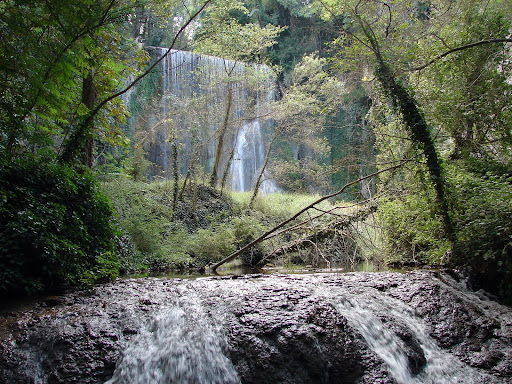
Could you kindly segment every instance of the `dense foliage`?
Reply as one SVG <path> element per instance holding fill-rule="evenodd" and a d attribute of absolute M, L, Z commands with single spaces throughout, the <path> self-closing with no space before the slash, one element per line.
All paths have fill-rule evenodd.
<path fill-rule="evenodd" d="M 11 156 L 22 156 L 27 150 L 47 156 L 65 153 L 71 143 L 68 139 L 78 131 L 86 118 L 100 100 L 105 98 L 118 88 L 122 79 L 130 73 L 135 73 L 144 61 L 144 55 L 123 31 L 123 24 L 135 2 L 88 1 L 70 2 L 58 0 L 46 1 L 8 1 L 0 3 L 0 17 L 2 49 L 0 60 L 0 74 L 2 90 L 0 102 L 0 148 L 2 157 Z M 118 121 L 125 119 L 126 113 L 120 99 L 108 102 L 100 113 L 96 112 L 95 131 L 87 132 L 86 139 L 96 138 L 102 142 L 121 144 L 124 139 Z M 83 161 L 92 161 L 92 154 L 82 147 L 78 150 L 84 154 Z"/>
<path fill-rule="evenodd" d="M 90 171 L 78 172 L 69 167 L 50 162 L 39 162 L 30 157 L 3 164 L 0 169 L 0 294 L 31 294 L 80 283 L 92 283 L 99 280 L 110 279 L 118 274 L 118 265 L 115 257 L 116 247 L 114 240 L 117 233 L 112 222 L 113 211 L 110 203 L 98 187 L 94 176 Z"/>
<path fill-rule="evenodd" d="M 395 2 L 391 5 L 374 1 L 352 2 L 328 1 L 329 15 L 352 19 L 351 26 L 337 42 L 339 63 L 365 62 L 378 81 L 370 91 L 373 102 L 369 116 L 376 139 L 380 169 L 403 162 L 400 170 L 382 176 L 378 189 L 385 198 L 378 212 L 383 226 L 383 238 L 388 259 L 405 263 L 426 263 L 457 266 L 468 270 L 477 286 L 490 289 L 510 298 L 510 224 L 508 219 L 511 206 L 510 186 L 511 162 L 510 122 L 511 71 L 508 41 L 510 24 L 501 2 L 462 1 L 455 5 L 448 2 Z"/>

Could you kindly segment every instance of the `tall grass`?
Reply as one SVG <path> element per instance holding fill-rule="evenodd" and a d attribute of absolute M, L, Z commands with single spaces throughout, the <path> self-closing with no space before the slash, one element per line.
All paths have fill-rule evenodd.
<path fill-rule="evenodd" d="M 302 209 L 321 197 L 320 195 L 300 194 L 290 193 L 274 193 L 267 195 L 261 195 L 257 197 L 253 205 L 253 209 L 262 213 L 267 216 L 279 221 L 284 220 L 292 216 Z M 235 209 L 239 211 L 243 211 L 248 209 L 252 192 L 232 192 L 231 195 Z M 316 208 L 327 210 L 334 206 L 328 201 L 323 201 Z"/>

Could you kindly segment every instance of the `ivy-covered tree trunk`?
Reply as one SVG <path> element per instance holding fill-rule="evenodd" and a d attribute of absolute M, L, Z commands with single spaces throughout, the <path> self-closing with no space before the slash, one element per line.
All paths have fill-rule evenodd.
<path fill-rule="evenodd" d="M 456 235 L 449 211 L 445 187 L 445 181 L 441 161 L 436 150 L 434 141 L 431 135 L 430 129 L 421 110 L 416 101 L 409 91 L 401 84 L 392 71 L 385 56 L 381 53 L 381 48 L 374 30 L 372 26 L 356 12 L 355 17 L 363 34 L 367 40 L 366 47 L 370 48 L 376 60 L 376 76 L 381 84 L 386 95 L 391 101 L 402 117 L 403 121 L 408 129 L 412 140 L 417 146 L 423 150 L 425 155 L 427 168 L 429 175 L 436 193 L 436 209 L 442 220 L 443 230 L 447 240 L 451 243 L 451 249 L 453 254 L 457 257 L 457 246 Z M 386 36 L 389 31 L 386 28 Z"/>
<path fill-rule="evenodd" d="M 400 113 L 407 127 L 414 142 L 424 151 L 425 155 L 427 168 L 436 193 L 437 210 L 442 219 L 443 227 L 446 237 L 450 242 L 452 246 L 452 252 L 456 252 L 456 235 L 449 212 L 445 186 L 445 181 L 441 162 L 438 155 L 427 123 L 424 116 L 413 97 L 401 83 L 395 78 L 388 65 L 377 50 L 377 66 L 376 75 L 383 87 L 387 95 Z"/>

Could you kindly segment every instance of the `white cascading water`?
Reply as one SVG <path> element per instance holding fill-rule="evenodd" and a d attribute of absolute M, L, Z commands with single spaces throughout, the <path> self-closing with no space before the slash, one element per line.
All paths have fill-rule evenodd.
<path fill-rule="evenodd" d="M 137 384 L 150 383 L 160 384 L 167 383 L 227 384 L 241 383 L 232 363 L 224 353 L 226 342 L 223 332 L 224 314 L 232 310 L 221 304 L 213 314 L 207 313 L 194 289 L 182 288 L 175 303 L 160 310 L 151 323 L 146 325 L 136 337 L 129 342 L 112 378 L 105 384 L 133 383 Z M 311 290 L 312 295 L 332 305 L 364 339 L 370 349 L 384 361 L 390 374 L 398 384 L 452 384 L 493 383 L 493 378 L 464 364 L 454 356 L 441 349 L 429 335 L 422 319 L 406 304 L 373 288 L 366 287 L 359 291 L 340 291 L 339 287 L 332 291 L 329 285 L 316 283 L 303 285 L 304 290 Z M 392 327 L 401 323 L 417 342 L 426 360 L 425 366 L 417 374 L 411 373 L 408 355 L 410 350 Z"/>
<path fill-rule="evenodd" d="M 328 289 L 323 289 L 318 295 L 331 302 L 339 313 L 345 317 L 353 328 L 359 331 L 368 345 L 386 364 L 389 372 L 399 384 L 457 384 L 488 383 L 492 382 L 492 378 L 487 375 L 478 373 L 473 369 L 463 364 L 453 356 L 441 349 L 429 335 L 423 321 L 416 315 L 412 309 L 400 301 L 371 288 L 365 288 L 365 292 L 353 293 L 347 293 L 342 295 L 328 294 Z M 384 315 L 396 322 L 404 324 L 418 341 L 426 360 L 426 364 L 423 370 L 416 375 L 412 373 L 409 366 L 408 351 L 405 344 L 378 314 Z"/>
<path fill-rule="evenodd" d="M 261 369 L 261 364 L 276 365 L 286 376 L 304 362 L 304 348 L 320 357 L 314 371 L 316 375 L 324 367 L 324 380 L 310 382 L 335 382 L 328 379 L 328 373 L 338 371 L 342 374 L 355 359 L 361 358 L 370 375 L 360 372 L 366 384 L 385 369 L 397 384 L 502 384 L 510 382 L 510 327 L 512 316 L 509 308 L 488 300 L 482 301 L 472 292 L 447 280 L 439 285 L 432 277 L 425 274 L 420 279 L 400 278 L 397 273 L 381 280 L 387 287 L 396 277 L 403 290 L 383 291 L 368 280 L 380 280 L 379 274 L 354 274 L 339 275 L 329 274 L 285 276 L 277 275 L 230 279 L 211 278 L 192 280 L 134 280 L 100 289 L 97 298 L 84 298 L 82 294 L 70 296 L 60 308 L 39 307 L 34 313 L 23 312 L 17 327 L 12 330 L 17 333 L 5 344 L 9 365 L 0 366 L 0 379 L 6 374 L 13 379 L 1 382 L 12 383 L 28 382 L 40 384 L 77 381 L 102 377 L 105 360 L 100 356 L 106 351 L 122 351 L 114 372 L 107 384 L 177 383 L 184 384 L 234 384 L 246 380 L 251 383 L 251 372 Z M 493 336 L 480 346 L 494 351 L 489 357 L 498 358 L 497 372 L 492 368 L 471 366 L 466 359 L 470 356 L 460 348 L 463 344 L 453 348 L 441 348 L 429 333 L 437 326 L 435 319 L 447 312 L 458 311 L 463 305 L 474 306 L 460 321 L 469 320 L 476 327 L 491 320 L 496 322 Z M 419 317 L 409 300 L 401 301 L 410 294 L 421 296 L 421 287 L 439 287 L 438 293 L 421 297 L 419 302 L 436 309 L 436 303 L 422 301 L 446 295 L 449 299 L 440 303 L 442 310 L 431 319 Z M 348 359 L 332 371 L 330 352 L 348 345 L 365 345 L 359 356 L 351 347 L 346 349 Z M 87 354 L 76 354 L 84 345 L 91 352 L 90 361 L 82 365 Z M 126 325 L 137 331 L 126 338 L 122 336 Z M 151 297 L 155 301 L 141 307 L 141 297 Z M 405 284 L 418 283 L 420 288 L 410 292 Z M 259 348 L 248 348 L 248 340 Z M 68 376 L 70 371 L 85 376 Z M 276 381 L 282 377 L 274 372 Z"/>
<path fill-rule="evenodd" d="M 188 128 L 178 109 L 171 113 L 174 102 L 200 95 L 209 98 L 208 109 L 221 105 L 221 109 L 213 112 L 219 116 L 210 116 L 208 137 L 203 137 L 202 141 L 209 141 L 207 153 L 210 160 L 215 152 L 216 140 L 211 140 L 216 129 L 221 125 L 224 118 L 223 111 L 227 89 L 226 82 L 230 82 L 233 92 L 232 119 L 234 123 L 233 131 L 238 133 L 226 146 L 227 150 L 235 145 L 235 151 L 230 168 L 232 191 L 247 191 L 253 189 L 264 162 L 265 152 L 263 129 L 262 125 L 272 124 L 260 116 L 268 114 L 269 101 L 273 99 L 274 89 L 273 74 L 266 65 L 249 64 L 186 51 L 171 50 L 161 63 L 162 77 L 162 103 L 161 107 L 164 123 L 161 130 L 156 136 L 158 141 L 155 145 L 158 149 L 152 159 L 161 169 L 165 177 L 169 177 L 170 173 L 169 150 L 168 152 L 169 131 L 186 132 Z M 277 184 L 266 175 L 260 189 L 264 194 L 279 191 Z M 251 70 L 260 80 L 256 87 L 249 87 L 246 83 L 247 74 Z M 165 55 L 167 48 L 157 48 L 158 55 Z M 221 162 L 220 172 L 224 167 L 228 158 L 226 154 Z M 182 143 L 181 147 L 187 150 L 187 139 L 181 138 Z M 229 71 L 229 80 L 225 79 Z"/>
<path fill-rule="evenodd" d="M 225 343 L 220 324 L 215 322 L 215 319 L 207 316 L 198 299 L 193 293 L 189 292 L 180 298 L 181 303 L 164 308 L 157 314 L 152 322 L 144 327 L 134 340 L 130 342 L 117 366 L 113 376 L 106 384 L 120 384 L 124 383 L 137 384 L 164 384 L 171 383 L 194 384 L 233 384 L 240 383 L 238 376 L 230 360 L 225 355 L 223 351 Z"/>
<path fill-rule="evenodd" d="M 257 119 L 242 125 L 238 133 L 235 146 L 235 154 L 231 165 L 232 183 L 232 191 L 247 191 L 253 189 L 256 184 L 259 173 L 264 164 L 265 154 L 264 144 L 260 121 Z M 264 172 L 260 190 L 263 194 L 267 194 L 277 192 L 279 188 L 273 179 L 267 179 Z"/>

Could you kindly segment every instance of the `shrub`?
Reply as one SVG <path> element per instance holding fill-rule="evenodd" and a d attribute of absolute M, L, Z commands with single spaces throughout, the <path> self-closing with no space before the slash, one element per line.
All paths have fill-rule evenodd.
<path fill-rule="evenodd" d="M 444 238 L 440 218 L 432 214 L 433 198 L 425 190 L 383 203 L 379 210 L 379 218 L 383 226 L 384 240 L 388 261 L 396 261 L 404 263 L 412 262 L 438 264 L 450 261 L 451 265 L 467 269 L 476 286 L 491 291 L 512 302 L 512 187 L 512 179 L 507 174 L 499 175 L 468 171 L 461 162 L 453 162 L 446 166 L 451 215 L 457 238 L 457 254 L 450 259 L 444 257 L 451 246 Z"/>
<path fill-rule="evenodd" d="M 30 158 L 0 164 L 0 294 L 19 293 L 33 294 L 50 288 L 76 285 L 81 283 L 113 278 L 118 274 L 114 240 L 115 230 L 112 221 L 113 211 L 108 199 L 101 193 L 93 175 L 87 171 L 80 173 L 66 166 L 53 163 L 43 163 Z"/>
<path fill-rule="evenodd" d="M 234 232 L 235 244 L 235 248 L 239 249 L 253 241 L 269 229 L 259 220 L 253 216 L 244 215 L 242 216 L 233 218 L 230 224 Z M 269 250 L 265 248 L 265 243 L 260 243 L 241 256 L 244 265 L 256 265 L 264 256 Z"/>
<path fill-rule="evenodd" d="M 433 197 L 429 198 L 426 193 L 418 191 L 416 194 L 403 197 L 399 199 L 389 200 L 381 205 L 378 216 L 383 228 L 383 240 L 387 263 L 412 264 L 442 264 L 447 261 L 445 257 L 450 249 L 450 244 L 443 236 L 443 230 L 440 218 L 432 214 Z"/>
<path fill-rule="evenodd" d="M 104 185 L 104 190 L 112 200 L 115 208 L 117 223 L 126 232 L 119 242 L 125 250 L 120 256 L 121 272 L 126 273 L 140 272 L 145 270 L 158 271 L 173 269 L 182 269 L 189 266 L 190 260 L 184 249 L 187 235 L 184 226 L 174 220 L 174 213 L 171 207 L 171 184 L 166 182 L 150 184 L 133 181 L 122 177 Z"/>
<path fill-rule="evenodd" d="M 298 211 L 310 204 L 319 198 L 320 195 L 280 193 L 274 193 L 267 195 L 258 195 L 255 201 L 253 209 L 262 213 L 270 219 L 277 221 L 281 221 L 286 219 L 293 215 Z M 240 211 L 247 209 L 249 204 L 250 198 L 252 192 L 233 192 L 231 195 L 235 208 Z M 317 206 L 318 208 L 327 209 L 331 207 L 331 205 L 327 200 Z"/>
<path fill-rule="evenodd" d="M 496 292 L 512 301 L 512 187 L 511 189 L 512 179 L 506 176 L 482 175 L 472 173 L 454 167 L 449 168 L 455 202 L 454 222 L 457 230 L 459 251 L 462 257 L 457 262 L 468 267 L 470 272 L 476 279 L 477 284 L 486 289 Z"/>
<path fill-rule="evenodd" d="M 214 229 L 200 229 L 190 237 L 186 246 L 187 251 L 194 259 L 194 263 L 196 267 L 204 267 L 210 263 L 219 261 L 228 256 L 235 251 L 235 235 L 233 230 L 227 224 L 218 224 Z"/>

